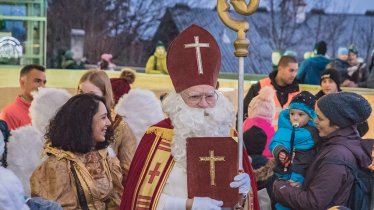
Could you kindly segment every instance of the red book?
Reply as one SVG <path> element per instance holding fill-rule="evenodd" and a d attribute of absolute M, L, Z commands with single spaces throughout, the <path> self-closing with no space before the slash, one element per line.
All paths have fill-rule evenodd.
<path fill-rule="evenodd" d="M 230 183 L 238 173 L 238 146 L 236 141 L 230 137 L 195 137 L 187 139 L 187 172 L 188 194 L 188 198 L 199 197 L 209 197 L 217 200 L 221 200 L 224 202 L 223 207 L 233 208 L 238 201 L 238 189 L 230 188 Z"/>

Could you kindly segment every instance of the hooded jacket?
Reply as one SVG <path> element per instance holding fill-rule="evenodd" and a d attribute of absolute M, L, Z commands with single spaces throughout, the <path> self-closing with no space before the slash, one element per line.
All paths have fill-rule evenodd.
<path fill-rule="evenodd" d="M 317 56 L 307 59 L 302 62 L 300 66 L 296 77 L 301 83 L 306 84 L 319 85 L 320 83 L 320 78 L 321 74 L 325 69 L 326 65 L 331 61 L 328 58 L 323 55 L 317 55 Z"/>
<path fill-rule="evenodd" d="M 367 168 L 371 162 L 371 147 L 373 146 L 368 144 L 362 145 L 360 136 L 354 126 L 350 126 L 336 131 L 327 136 L 326 138 L 322 139 L 318 148 L 317 155 L 307 172 L 302 188 L 293 188 L 284 181 L 276 181 L 274 184 L 274 193 L 277 201 L 290 208 L 299 210 L 304 209 L 311 210 L 326 209 L 333 206 L 339 205 L 346 206 L 353 184 L 354 178 L 349 169 L 342 165 L 327 163 L 325 159 L 336 159 L 344 161 L 356 166 Z"/>

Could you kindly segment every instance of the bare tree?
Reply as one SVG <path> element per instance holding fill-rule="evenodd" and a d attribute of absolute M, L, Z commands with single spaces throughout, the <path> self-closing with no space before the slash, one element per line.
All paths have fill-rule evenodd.
<path fill-rule="evenodd" d="M 368 62 L 371 62 L 371 51 L 373 50 L 374 46 L 374 19 L 371 17 L 364 17 L 362 18 L 366 20 L 361 20 L 367 24 L 359 24 L 359 25 L 355 31 L 355 42 L 357 46 L 355 46 L 362 50 L 359 51 L 361 51 L 360 56 Z"/>
<path fill-rule="evenodd" d="M 297 16 L 299 11 L 298 7 L 302 1 L 296 0 L 269 0 L 271 21 L 271 34 L 274 46 L 272 47 L 280 51 L 284 51 L 290 47 L 295 45 L 300 39 L 295 36 L 295 32 L 298 28 L 300 24 L 298 23 Z"/>
<path fill-rule="evenodd" d="M 134 56 L 130 56 L 133 52 L 132 47 L 136 46 L 136 49 L 142 49 L 139 45 L 138 40 L 139 34 L 144 33 L 148 28 L 157 26 L 157 21 L 161 18 L 162 12 L 165 7 L 164 3 L 156 0 L 145 0 L 141 1 L 135 0 L 48 0 L 48 20 L 47 49 L 48 55 L 56 55 L 58 49 L 66 49 L 70 47 L 70 30 L 74 28 L 83 29 L 85 32 L 85 45 L 84 49 L 85 55 L 91 63 L 95 63 L 99 58 L 100 54 L 107 52 L 112 53 L 115 61 L 122 62 L 127 62 Z M 49 60 L 48 65 L 53 66 L 53 56 L 49 56 Z"/>

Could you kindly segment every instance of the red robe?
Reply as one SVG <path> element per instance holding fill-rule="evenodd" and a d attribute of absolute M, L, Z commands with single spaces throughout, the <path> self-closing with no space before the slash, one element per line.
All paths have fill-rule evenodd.
<path fill-rule="evenodd" d="M 121 203 L 120 210 L 149 209 L 156 209 L 160 195 L 170 172 L 174 164 L 174 160 L 171 154 L 170 145 L 173 133 L 172 132 L 173 127 L 170 119 L 166 119 L 149 128 L 147 132 L 143 137 L 139 145 L 131 164 L 126 184 L 125 185 Z M 249 161 L 248 156 L 244 156 L 243 165 L 244 171 L 250 175 L 251 179 L 251 185 L 253 193 L 253 210 L 260 210 L 258 201 L 256 181 L 254 177 L 253 171 Z"/>

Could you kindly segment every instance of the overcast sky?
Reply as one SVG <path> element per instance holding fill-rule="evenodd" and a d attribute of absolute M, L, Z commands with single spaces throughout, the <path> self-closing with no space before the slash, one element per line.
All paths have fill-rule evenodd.
<path fill-rule="evenodd" d="M 355 13 L 365 13 L 366 10 L 374 10 L 374 1 L 372 0 L 353 0 L 349 1 L 352 2 L 352 9 L 354 12 Z M 338 0 L 334 0 L 336 1 Z"/>
<path fill-rule="evenodd" d="M 318 4 L 321 4 L 322 1 L 327 7 L 326 12 L 331 13 L 348 13 L 346 12 L 353 13 L 362 14 L 366 12 L 368 10 L 374 10 L 374 1 L 372 0 L 331 0 L 327 1 L 315 0 L 306 0 L 307 3 L 309 7 L 307 8 L 309 9 L 312 7 L 318 7 Z"/>

